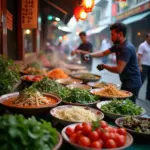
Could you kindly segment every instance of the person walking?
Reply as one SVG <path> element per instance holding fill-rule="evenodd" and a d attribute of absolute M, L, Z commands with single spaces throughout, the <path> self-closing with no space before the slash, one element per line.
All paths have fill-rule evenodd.
<path fill-rule="evenodd" d="M 150 34 L 149 32 L 146 36 L 146 40 L 142 43 L 140 45 L 138 49 L 138 61 L 141 73 L 142 83 L 144 83 L 144 82 L 147 77 L 147 82 L 146 95 L 146 99 L 149 100 L 150 100 Z"/>
<path fill-rule="evenodd" d="M 133 95 L 130 99 L 134 102 L 136 102 L 136 99 L 138 95 L 140 88 L 142 84 L 141 79 L 141 75 L 138 64 L 135 47 L 134 48 L 133 44 L 126 39 L 126 34 L 127 30 L 125 25 L 121 23 L 114 23 L 116 24 L 112 24 L 110 28 L 111 32 L 111 39 L 114 45 L 110 48 L 109 49 L 102 52 L 98 52 L 92 53 L 85 55 L 85 60 L 87 60 L 91 57 L 103 57 L 112 53 L 114 53 L 116 54 L 117 64 L 116 66 L 111 66 L 104 64 L 99 64 L 97 67 L 100 71 L 104 69 L 106 69 L 111 72 L 119 74 L 121 82 L 122 82 L 121 89 L 129 91 L 133 93 Z"/>
<path fill-rule="evenodd" d="M 77 49 L 71 52 L 71 54 L 72 56 L 76 54 L 80 54 L 81 59 L 81 63 L 86 66 L 89 71 L 91 70 L 92 64 L 92 58 L 89 58 L 91 59 L 87 62 L 84 61 L 84 55 L 92 52 L 93 51 L 93 47 L 91 43 L 87 40 L 86 33 L 84 32 L 80 32 L 79 35 L 82 42 Z"/>

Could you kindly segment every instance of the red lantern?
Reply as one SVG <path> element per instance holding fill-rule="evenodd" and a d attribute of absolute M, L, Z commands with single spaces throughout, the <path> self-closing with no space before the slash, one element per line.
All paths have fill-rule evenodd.
<path fill-rule="evenodd" d="M 76 19 L 77 20 L 82 19 L 80 20 L 85 20 L 87 17 L 87 13 L 85 11 L 84 7 L 81 6 L 77 6 L 74 10 L 74 15 Z"/>
<path fill-rule="evenodd" d="M 83 3 L 82 4 L 85 9 L 85 12 L 89 13 L 87 12 L 92 12 L 92 10 L 94 6 L 94 0 L 83 0 Z"/>

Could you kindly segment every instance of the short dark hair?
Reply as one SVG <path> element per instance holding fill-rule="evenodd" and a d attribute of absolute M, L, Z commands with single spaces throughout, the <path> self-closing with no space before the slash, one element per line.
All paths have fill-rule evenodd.
<path fill-rule="evenodd" d="M 122 32 L 124 36 L 126 36 L 127 30 L 126 25 L 122 23 L 115 23 L 111 25 L 110 28 L 111 32 L 112 30 L 116 30 L 116 32 Z"/>
<path fill-rule="evenodd" d="M 80 31 L 79 36 L 86 36 L 86 33 L 85 32 L 81 32 Z"/>

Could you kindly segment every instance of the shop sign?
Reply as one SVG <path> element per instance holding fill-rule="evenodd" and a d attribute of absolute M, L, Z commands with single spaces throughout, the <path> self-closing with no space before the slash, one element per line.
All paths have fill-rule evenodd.
<path fill-rule="evenodd" d="M 146 3 L 140 6 L 130 10 L 120 15 L 116 16 L 116 20 L 121 20 L 133 15 L 140 13 L 149 9 L 150 9 L 150 2 L 149 2 L 147 3 Z"/>
<path fill-rule="evenodd" d="M 30 29 L 33 28 L 37 28 L 38 16 L 38 0 L 22 0 L 22 4 L 21 15 L 21 19 L 22 25 L 21 23 L 22 28 L 26 28 Z"/>
<path fill-rule="evenodd" d="M 6 12 L 6 21 L 7 29 L 12 30 L 13 30 L 13 16 L 7 9 Z"/>

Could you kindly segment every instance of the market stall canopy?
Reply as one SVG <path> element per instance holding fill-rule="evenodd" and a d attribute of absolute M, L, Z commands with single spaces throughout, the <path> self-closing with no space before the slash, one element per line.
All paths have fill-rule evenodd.
<path fill-rule="evenodd" d="M 62 22 L 63 21 L 66 25 L 70 19 L 73 16 L 73 12 L 76 0 L 40 0 L 40 10 L 42 17 L 48 17 L 46 16 L 50 15 L 60 18 Z"/>
<path fill-rule="evenodd" d="M 143 19 L 149 15 L 150 15 L 150 11 L 146 12 L 144 12 L 144 13 L 133 16 L 130 17 L 122 21 L 122 23 L 126 24 L 130 24 L 135 22 L 138 21 L 142 20 Z"/>
<path fill-rule="evenodd" d="M 100 26 L 96 28 L 88 30 L 87 32 L 87 36 L 91 36 L 91 35 L 99 33 L 103 30 L 109 26 L 107 25 L 103 25 L 105 26 Z"/>

